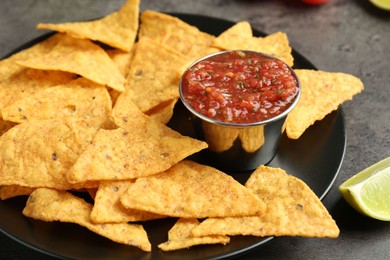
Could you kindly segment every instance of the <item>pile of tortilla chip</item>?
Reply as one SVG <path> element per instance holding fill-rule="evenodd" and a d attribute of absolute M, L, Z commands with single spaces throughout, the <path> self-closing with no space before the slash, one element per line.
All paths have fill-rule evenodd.
<path fill-rule="evenodd" d="M 1 111 L 0 130 L 0 199 L 6 199 L 23 195 L 29 195 L 23 215 L 45 221 L 56 221 L 76 223 L 115 242 L 136 246 L 145 251 L 151 251 L 151 245 L 143 225 L 144 221 L 171 217 L 179 219 L 169 232 L 167 241 L 157 246 L 163 250 L 174 250 L 202 244 L 227 244 L 233 235 L 275 236 L 338 237 L 338 227 L 318 198 L 305 183 L 279 169 L 260 165 L 244 185 L 217 169 L 190 161 L 187 157 L 206 148 L 207 143 L 183 135 L 165 126 L 173 114 L 173 109 L 179 97 L 178 82 L 186 66 L 201 56 L 221 50 L 248 49 L 274 55 L 293 67 L 293 58 L 286 34 L 278 32 L 265 37 L 254 37 L 249 23 L 239 22 L 218 36 L 207 34 L 173 16 L 149 10 L 139 13 L 139 0 L 128 0 L 119 10 L 99 20 L 58 24 L 39 24 L 37 28 L 58 31 L 44 41 L 0 61 L 0 107 Z M 286 134 L 291 138 L 299 138 L 307 128 L 363 89 L 362 83 L 355 77 L 347 74 L 296 69 L 302 85 L 302 94 L 298 105 L 288 117 L 286 124 Z M 79 193 L 90 195 L 92 204 L 80 197 Z"/>

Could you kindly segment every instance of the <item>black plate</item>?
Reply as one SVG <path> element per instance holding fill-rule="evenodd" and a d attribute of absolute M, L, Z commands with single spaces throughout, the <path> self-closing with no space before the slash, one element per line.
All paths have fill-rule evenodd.
<path fill-rule="evenodd" d="M 85 259 L 175 259 L 215 259 L 235 256 L 254 248 L 271 240 L 273 238 L 261 238 L 249 236 L 242 236 L 232 237 L 231 242 L 225 246 L 217 245 L 198 246 L 173 252 L 164 252 L 156 248 L 158 244 L 167 240 L 167 232 L 174 223 L 175 219 L 160 220 L 148 222 L 145 226 L 153 246 L 151 253 L 146 253 L 134 247 L 118 244 L 97 235 L 78 225 L 66 223 L 49 223 L 26 218 L 21 213 L 26 201 L 26 197 L 18 197 L 0 202 L 0 228 L 3 233 L 22 244 L 46 254 L 62 258 Z M 290 174 L 296 176 L 306 182 L 321 199 L 326 195 L 336 178 L 344 156 L 346 139 L 343 114 L 341 108 L 309 128 L 299 140 L 290 140 L 284 135 L 282 137 L 278 153 L 269 165 L 279 167 L 285 170 Z M 174 15 L 208 33 L 218 35 L 235 23 L 229 21 L 197 15 L 175 13 Z M 175 114 L 169 125 L 184 134 L 193 136 L 191 125 L 187 113 L 180 102 L 175 109 Z M 293 49 L 295 63 L 294 68 L 302 68 L 315 69 L 314 65 Z M 241 182 L 245 181 L 250 173 L 231 174 Z M 17 49 L 18 50 L 28 47 L 44 38 L 41 37 Z M 265 36 L 262 32 L 254 30 L 254 36 Z M 203 162 L 202 156 L 196 155 L 192 159 Z"/>

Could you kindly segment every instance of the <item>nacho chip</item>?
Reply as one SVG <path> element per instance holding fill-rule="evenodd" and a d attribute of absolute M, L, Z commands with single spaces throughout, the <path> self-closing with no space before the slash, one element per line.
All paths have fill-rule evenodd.
<path fill-rule="evenodd" d="M 13 197 L 26 195 L 30 195 L 35 189 L 36 188 L 27 187 L 16 185 L 7 185 L 3 186 L 0 186 L 0 198 L 1 200 L 5 200 Z"/>
<path fill-rule="evenodd" d="M 160 43 L 167 45 L 179 51 L 185 55 L 192 55 L 189 57 L 197 57 L 200 52 L 211 45 L 215 37 L 209 34 L 202 32 L 197 28 L 183 21 L 176 17 L 166 14 L 149 10 L 146 10 L 141 14 L 140 23 L 139 39 L 146 37 L 153 39 L 157 39 Z"/>
<path fill-rule="evenodd" d="M 0 61 L 0 82 L 4 79 L 9 77 L 13 74 L 18 72 L 20 70 L 25 69 L 22 67 L 15 63 L 18 61 L 27 60 L 35 57 L 40 56 L 48 52 L 58 43 L 61 38 L 61 36 L 57 34 L 53 34 L 55 35 L 49 37 L 38 43 L 30 47 L 20 51 L 12 55 L 11 56 Z"/>
<path fill-rule="evenodd" d="M 27 97 L 36 92 L 54 86 L 68 83 L 70 81 L 76 78 L 76 75 L 70 73 L 58 71 L 47 71 L 25 68 L 21 68 L 14 73 L 3 79 L 0 83 L 0 108 L 2 108 L 13 103 L 18 100 Z"/>
<path fill-rule="evenodd" d="M 77 120 L 88 119 L 95 119 L 103 124 L 108 120 L 111 109 L 111 100 L 107 90 L 105 87 L 83 78 L 79 78 L 67 84 L 44 89 L 17 101 L 8 106 L 4 107 L 1 111 L 4 120 L 18 123 L 22 123 L 31 120 L 46 120 L 51 119 L 66 120 L 73 119 Z"/>
<path fill-rule="evenodd" d="M 213 46 L 218 47 L 225 48 L 228 46 L 245 46 L 247 43 L 247 41 L 251 41 L 253 37 L 252 29 L 250 24 L 246 21 L 242 21 L 235 24 L 222 33 L 216 38 L 215 39 L 212 45 Z"/>
<path fill-rule="evenodd" d="M 264 201 L 267 206 L 266 212 L 262 215 L 253 217 L 211 218 L 204 221 L 196 228 L 193 230 L 193 234 L 198 236 L 207 235 L 251 235 L 264 237 L 265 236 L 292 236 L 315 237 L 325 237 L 334 238 L 339 235 L 339 230 L 335 222 L 329 214 L 327 210 L 312 190 L 303 182 L 295 177 L 287 175 L 282 169 L 260 166 L 251 176 L 248 180 L 245 186 L 254 192 L 258 197 Z"/>
<path fill-rule="evenodd" d="M 129 101 L 134 102 L 143 113 L 166 101 L 179 98 L 179 93 L 178 86 L 181 75 L 177 68 L 181 66 L 186 62 L 187 58 L 170 47 L 159 44 L 149 39 L 141 39 L 137 44 L 134 56 L 131 65 L 127 80 L 128 84 L 127 90 L 122 94 L 118 98 L 115 105 L 114 110 L 118 109 L 123 110 Z"/>
<path fill-rule="evenodd" d="M 144 113 L 147 115 L 151 118 L 160 122 L 164 124 L 166 124 L 169 122 L 173 115 L 175 104 L 177 103 L 178 99 L 172 99 L 162 103 Z"/>
<path fill-rule="evenodd" d="M 285 123 L 287 136 L 293 139 L 298 139 L 308 127 L 314 124 L 317 120 L 321 120 L 328 114 L 335 110 L 344 102 L 352 99 L 353 96 L 361 92 L 364 88 L 363 84 L 360 79 L 349 74 L 320 71 L 296 69 L 295 71 L 301 83 L 301 95 L 297 105 L 288 115 Z"/>
<path fill-rule="evenodd" d="M 164 251 L 170 251 L 179 249 L 188 248 L 192 246 L 206 244 L 226 244 L 230 242 L 230 238 L 226 236 L 214 236 L 194 237 L 191 232 L 195 227 L 199 225 L 199 221 L 196 219 L 190 218 L 192 219 L 188 219 L 180 218 L 175 224 L 168 232 L 168 241 L 160 244 L 157 246 Z"/>
<path fill-rule="evenodd" d="M 127 78 L 130 67 L 131 62 L 133 54 L 133 51 L 129 52 L 125 52 L 120 50 L 114 49 L 110 50 L 108 50 L 106 51 L 109 56 L 114 62 L 117 66 L 124 78 Z M 134 49 L 133 47 L 132 51 Z"/>
<path fill-rule="evenodd" d="M 16 123 L 4 121 L 1 117 L 0 119 L 0 136 L 7 132 L 9 130 L 16 125 Z"/>
<path fill-rule="evenodd" d="M 123 180 L 132 179 L 157 173 L 165 170 L 190 155 L 207 147 L 206 143 L 189 137 L 183 136 L 164 125 L 156 121 L 151 119 L 136 108 L 134 104 L 129 103 L 128 106 L 129 111 L 124 111 L 130 117 L 121 116 L 115 113 L 113 120 L 120 127 L 112 130 L 100 129 L 90 144 L 80 156 L 76 163 L 67 174 L 69 181 L 73 183 L 82 182 L 89 180 Z"/>
<path fill-rule="evenodd" d="M 226 50 L 232 50 L 239 49 L 260 52 L 276 57 L 283 61 L 291 67 L 293 63 L 292 49 L 290 45 L 286 34 L 282 32 L 277 32 L 264 37 L 253 37 L 244 41 L 239 40 L 235 40 L 227 41 L 229 40 L 221 41 L 215 40 L 212 46 Z"/>
<path fill-rule="evenodd" d="M 69 34 L 72 36 L 77 38 L 88 39 L 101 42 L 124 51 L 130 51 L 135 40 L 138 28 L 139 10 L 139 0 L 128 0 L 117 12 L 113 12 L 105 17 L 97 20 L 85 22 L 79 22 L 55 24 L 49 24 L 41 23 L 37 25 L 37 29 L 49 29 Z"/>
<path fill-rule="evenodd" d="M 109 50 L 106 51 L 109 56 L 114 62 L 117 66 L 124 78 L 127 78 L 129 71 L 133 53 L 134 47 L 131 52 L 126 52 L 119 50 L 115 49 Z M 109 89 L 109 93 L 112 101 L 112 105 L 114 105 L 118 97 L 118 96 L 122 93 L 118 91 L 113 89 Z"/>
<path fill-rule="evenodd" d="M 87 126 L 82 122 L 72 123 L 50 120 L 46 121 L 35 121 L 18 125 L 14 127 L 0 137 L 0 185 L 18 185 L 28 187 L 48 187 L 65 190 L 73 188 L 88 187 L 97 187 L 97 183 L 84 183 L 79 186 L 70 184 L 67 180 L 65 173 L 69 170 L 76 161 L 80 153 L 92 139 L 97 130 L 95 127 Z"/>
<path fill-rule="evenodd" d="M 92 205 L 77 197 L 67 192 L 44 188 L 39 188 L 31 194 L 23 211 L 24 215 L 32 218 L 50 222 L 55 221 L 74 223 L 85 227 L 91 231 L 107 238 L 115 242 L 138 247 L 145 251 L 151 251 L 151 245 L 148 239 L 147 234 L 142 225 L 122 223 L 110 224 L 95 224 L 90 221 L 89 216 L 92 209 Z"/>
<path fill-rule="evenodd" d="M 127 190 L 125 194 L 121 197 L 121 202 L 124 207 L 151 212 L 158 214 L 177 217 L 190 218 L 219 217 L 230 216 L 244 216 L 260 214 L 264 212 L 265 208 L 265 204 L 246 188 L 236 181 L 230 176 L 209 166 L 201 165 L 191 161 L 185 160 L 175 165 L 171 168 L 164 172 L 145 177 L 138 178 Z"/>
<path fill-rule="evenodd" d="M 106 85 L 118 91 L 124 91 L 125 78 L 124 78 L 115 64 L 103 49 L 89 40 L 73 38 L 64 34 L 59 42 L 49 53 L 26 60 L 17 62 L 19 65 L 31 68 L 43 70 L 58 70 L 78 74 L 86 78 L 99 84 Z"/>
<path fill-rule="evenodd" d="M 95 202 L 90 216 L 91 220 L 95 223 L 122 223 L 139 221 L 143 221 L 161 218 L 166 218 L 163 216 L 147 212 L 128 209 L 125 209 L 120 202 L 121 195 L 125 192 L 132 181 L 102 181 L 99 186 L 97 193 L 95 197 Z"/>

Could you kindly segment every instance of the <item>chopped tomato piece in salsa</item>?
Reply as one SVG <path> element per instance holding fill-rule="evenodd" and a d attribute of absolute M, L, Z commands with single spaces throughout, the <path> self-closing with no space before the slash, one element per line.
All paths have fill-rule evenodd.
<path fill-rule="evenodd" d="M 288 108 L 293 102 L 299 91 L 298 82 L 295 76 L 289 67 L 283 62 L 275 58 L 255 52 L 239 51 L 228 51 L 213 55 L 196 63 L 187 70 L 183 75 L 181 84 L 181 88 L 183 98 L 193 109 L 207 117 L 224 122 L 243 124 L 263 121 L 274 117 L 280 114 Z"/>

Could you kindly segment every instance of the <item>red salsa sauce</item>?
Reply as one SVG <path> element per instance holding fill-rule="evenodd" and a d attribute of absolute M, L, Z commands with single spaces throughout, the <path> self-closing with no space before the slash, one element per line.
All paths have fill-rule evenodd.
<path fill-rule="evenodd" d="M 238 51 L 231 51 L 211 56 L 195 64 L 184 73 L 182 77 L 181 88 L 183 98 L 193 109 L 207 117 L 227 123 L 244 124 L 263 121 L 274 117 L 280 114 L 288 108 L 293 102 L 299 91 L 297 79 L 293 74 L 290 68 L 283 62 L 277 59 L 254 52 Z"/>

